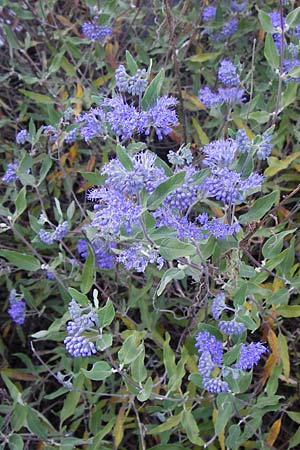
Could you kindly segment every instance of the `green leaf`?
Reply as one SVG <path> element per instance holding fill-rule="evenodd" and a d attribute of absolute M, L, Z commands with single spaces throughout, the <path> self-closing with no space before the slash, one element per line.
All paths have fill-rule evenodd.
<path fill-rule="evenodd" d="M 115 310 L 113 304 L 111 300 L 107 300 L 107 302 L 105 306 L 101 308 L 97 311 L 98 316 L 99 326 L 101 328 L 108 326 L 111 324 L 115 316 Z"/>
<path fill-rule="evenodd" d="M 234 398 L 232 394 L 226 393 L 222 393 L 218 395 L 217 400 L 217 404 L 218 414 L 216 419 L 215 428 L 215 434 L 220 435 L 222 431 L 223 431 L 231 416 L 234 411 Z"/>
<path fill-rule="evenodd" d="M 15 200 L 15 204 L 16 210 L 14 215 L 14 219 L 18 218 L 25 210 L 27 206 L 26 195 L 26 186 L 23 186 L 23 187 L 19 192 Z"/>
<path fill-rule="evenodd" d="M 113 337 L 112 334 L 108 333 L 106 333 L 101 336 L 101 337 L 97 339 L 96 344 L 97 350 L 102 351 L 112 346 Z"/>
<path fill-rule="evenodd" d="M 283 306 L 279 306 L 276 310 L 277 315 L 279 315 L 286 318 L 293 318 L 300 317 L 300 306 L 298 305 L 287 305 Z"/>
<path fill-rule="evenodd" d="M 292 229 L 294 230 L 289 230 L 281 232 L 275 235 L 270 237 L 264 244 L 262 248 L 262 253 L 264 257 L 265 258 L 270 259 L 275 257 L 279 255 L 282 249 L 284 237 L 296 231 L 296 229 Z"/>
<path fill-rule="evenodd" d="M 157 290 L 156 294 L 159 296 L 161 295 L 168 284 L 173 280 L 181 280 L 185 278 L 185 274 L 184 270 L 176 268 L 170 268 L 164 273 Z"/>
<path fill-rule="evenodd" d="M 8 24 L 2 24 L 10 49 L 19 49 L 20 47 L 20 45 L 14 33 L 11 28 L 13 27 L 6 25 Z"/>
<path fill-rule="evenodd" d="M 1 256 L 7 259 L 10 263 L 14 265 L 20 269 L 28 271 L 36 271 L 40 269 L 40 263 L 38 259 L 30 255 L 25 254 L 10 250 L 0 250 L 0 256 Z"/>
<path fill-rule="evenodd" d="M 60 412 L 60 420 L 61 424 L 68 418 L 75 414 L 76 408 L 81 396 L 81 392 L 75 391 L 73 391 L 68 393 L 64 401 L 63 406 Z M 79 390 L 83 388 L 84 378 L 83 374 L 79 373 L 75 379 L 74 384 L 74 388 Z"/>
<path fill-rule="evenodd" d="M 80 172 L 80 173 L 87 181 L 96 185 L 100 185 L 103 184 L 106 178 L 106 177 L 100 174 L 100 173 L 96 171 L 94 172 Z"/>
<path fill-rule="evenodd" d="M 126 58 L 127 68 L 128 68 L 131 75 L 133 75 L 137 72 L 138 68 L 138 66 L 135 60 L 131 54 L 127 49 L 126 51 Z"/>
<path fill-rule="evenodd" d="M 37 412 L 33 409 L 29 407 L 27 407 L 27 425 L 30 431 L 35 435 L 39 437 L 44 440 L 46 440 L 48 435 L 46 426 L 45 425 L 42 421 Z"/>
<path fill-rule="evenodd" d="M 109 377 L 112 373 L 112 370 L 108 363 L 104 361 L 99 361 L 95 363 L 90 371 L 83 369 L 81 369 L 82 373 L 89 379 L 97 381 L 102 381 Z"/>
<path fill-rule="evenodd" d="M 258 13 L 259 20 L 264 31 L 268 33 L 274 33 L 275 31 L 274 27 L 272 25 L 271 19 L 269 15 L 269 14 L 262 10 L 259 10 Z"/>
<path fill-rule="evenodd" d="M 255 111 L 249 114 L 250 119 L 255 120 L 257 123 L 261 124 L 263 124 L 267 123 L 270 117 L 270 113 L 266 111 Z"/>
<path fill-rule="evenodd" d="M 173 415 L 170 417 L 164 422 L 148 431 L 147 434 L 151 435 L 152 434 L 159 434 L 177 427 L 181 422 L 182 420 L 183 412 L 182 410 L 179 414 L 175 415 Z"/>
<path fill-rule="evenodd" d="M 74 298 L 79 304 L 83 306 L 87 306 L 89 305 L 89 301 L 88 297 L 77 290 L 73 288 L 69 288 L 68 291 L 72 298 Z"/>
<path fill-rule="evenodd" d="M 260 220 L 271 208 L 274 204 L 275 202 L 278 198 L 278 191 L 275 190 L 269 194 L 265 195 L 264 197 L 260 198 L 254 202 L 250 209 L 247 213 L 240 216 L 238 221 L 242 224 L 246 224 L 251 222 L 254 221 Z"/>
<path fill-rule="evenodd" d="M 186 432 L 188 438 L 191 443 L 201 446 L 204 445 L 204 441 L 200 438 L 199 433 L 199 429 L 196 421 L 191 411 L 190 411 L 185 410 L 183 414 L 182 421 L 182 425 Z"/>
<path fill-rule="evenodd" d="M 95 259 L 94 254 L 91 247 L 89 245 L 89 253 L 87 258 L 84 264 L 83 269 L 82 279 L 80 287 L 83 294 L 87 294 L 89 292 L 93 285 L 95 276 Z"/>
<path fill-rule="evenodd" d="M 134 333 L 127 337 L 118 353 L 118 356 L 121 363 L 125 364 L 129 364 L 132 362 L 142 354 L 144 348 L 144 344 L 139 344 L 140 340 L 140 339 L 136 332 L 134 332 Z"/>
<path fill-rule="evenodd" d="M 168 238 L 160 241 L 160 245 L 159 250 L 160 253 L 163 258 L 169 261 L 180 258 L 181 257 L 185 257 L 194 255 L 196 251 L 195 247 L 191 244 L 183 242 L 175 238 Z"/>
<path fill-rule="evenodd" d="M 62 61 L 62 57 L 64 56 L 64 51 L 62 52 L 58 52 L 60 53 L 55 54 L 49 67 L 48 72 L 50 74 L 57 72 L 60 69 Z"/>
<path fill-rule="evenodd" d="M 139 383 L 143 382 L 147 377 L 147 371 L 144 364 L 145 353 L 144 349 L 139 356 L 139 357 L 134 360 L 131 364 L 131 372 L 133 380 Z"/>
<path fill-rule="evenodd" d="M 40 169 L 38 187 L 46 177 L 49 171 L 52 166 L 52 160 L 49 155 L 45 155 Z"/>
<path fill-rule="evenodd" d="M 290 12 L 286 17 L 285 22 L 288 27 L 291 28 L 295 27 L 300 21 L 300 7 L 297 7 L 297 8 Z"/>
<path fill-rule="evenodd" d="M 141 402 L 143 402 L 149 399 L 151 395 L 152 392 L 153 382 L 151 377 L 149 377 L 146 382 L 139 394 L 137 395 L 137 399 Z"/>
<path fill-rule="evenodd" d="M 290 418 L 290 419 L 299 424 L 300 424 L 300 412 L 292 411 L 286 411 L 286 413 Z"/>
<path fill-rule="evenodd" d="M 21 436 L 17 434 L 13 434 L 9 436 L 9 446 L 10 450 L 23 450 L 24 446 L 24 444 L 23 440 Z"/>
<path fill-rule="evenodd" d="M 164 69 L 162 68 L 146 89 L 141 102 L 142 108 L 145 110 L 149 109 L 156 101 L 160 93 L 165 76 Z"/>
<path fill-rule="evenodd" d="M 209 52 L 207 53 L 197 53 L 197 54 L 190 57 L 187 60 L 194 63 L 203 63 L 203 62 L 217 58 L 220 54 L 220 52 Z"/>
<path fill-rule="evenodd" d="M 160 206 L 165 198 L 167 197 L 169 193 L 181 186 L 184 181 L 185 176 L 186 172 L 182 171 L 172 176 L 158 186 L 156 188 L 152 194 L 149 197 L 147 201 L 147 209 L 153 210 Z"/>
<path fill-rule="evenodd" d="M 125 152 L 123 147 L 122 146 L 118 144 L 116 148 L 117 156 L 120 161 L 126 170 L 131 171 L 133 170 L 133 164 L 130 158 L 126 152 Z"/>
<path fill-rule="evenodd" d="M 51 104 L 55 103 L 55 100 L 52 98 L 46 95 L 33 92 L 23 89 L 19 89 L 19 93 L 20 92 L 27 97 L 39 104 Z"/>
<path fill-rule="evenodd" d="M 98 433 L 94 436 L 92 445 L 88 448 L 91 450 L 98 450 L 101 448 L 100 445 L 102 443 L 103 439 L 112 429 L 115 424 L 115 417 L 112 417 L 108 423 L 103 427 L 102 426 Z"/>
<path fill-rule="evenodd" d="M 274 69 L 278 69 L 280 61 L 280 58 L 276 47 L 273 39 L 272 35 L 268 33 L 266 36 L 265 41 L 264 54 L 270 66 Z"/>

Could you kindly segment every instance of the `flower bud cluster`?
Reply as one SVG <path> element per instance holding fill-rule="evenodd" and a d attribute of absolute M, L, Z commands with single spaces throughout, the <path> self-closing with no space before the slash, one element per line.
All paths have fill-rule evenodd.
<path fill-rule="evenodd" d="M 98 326 L 98 318 L 96 313 L 89 307 L 83 309 L 73 298 L 69 305 L 69 310 L 72 320 L 67 325 L 67 331 L 68 335 L 65 339 L 64 342 L 66 346 L 66 350 L 74 357 L 82 356 L 83 357 L 90 356 L 97 352 L 96 348 L 89 335 L 83 333 L 95 332 L 95 330 Z"/>
<path fill-rule="evenodd" d="M 10 292 L 9 297 L 9 302 L 10 306 L 8 310 L 8 314 L 9 314 L 11 318 L 16 324 L 21 325 L 24 323 L 25 319 L 25 314 L 26 304 L 24 300 L 23 299 L 22 295 L 18 294 L 17 295 L 16 289 L 12 289 Z"/>
<path fill-rule="evenodd" d="M 52 232 L 41 229 L 39 232 L 39 237 L 42 242 L 48 245 L 50 245 L 54 243 L 54 241 L 59 241 L 63 239 L 68 232 L 69 230 L 69 226 L 67 221 L 64 221 L 64 222 L 58 225 Z"/>

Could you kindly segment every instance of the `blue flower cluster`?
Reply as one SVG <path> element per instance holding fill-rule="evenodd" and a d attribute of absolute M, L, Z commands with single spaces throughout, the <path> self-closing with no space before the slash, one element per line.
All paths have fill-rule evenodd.
<path fill-rule="evenodd" d="M 224 353 L 223 342 L 217 339 L 214 335 L 207 331 L 202 331 L 196 335 L 196 343 L 195 345 L 199 353 L 198 368 L 199 372 L 202 377 L 202 382 L 204 389 L 213 393 L 228 392 L 230 389 L 229 383 L 224 379 L 228 374 L 232 373 L 236 379 L 239 377 L 239 370 L 250 370 L 258 363 L 260 358 L 267 350 L 265 346 L 261 342 L 246 344 L 242 344 L 239 350 L 237 361 L 233 367 L 223 365 L 223 355 Z"/>
<path fill-rule="evenodd" d="M 145 69 L 138 69 L 134 75 L 130 76 L 128 75 L 124 66 L 120 65 L 117 69 L 115 73 L 116 85 L 120 92 L 127 92 L 132 95 L 136 95 L 141 96 L 145 90 L 148 84 L 147 79 L 147 73 Z"/>
<path fill-rule="evenodd" d="M 164 259 L 159 255 L 158 251 L 154 249 L 149 245 L 146 247 L 139 243 L 131 246 L 123 251 L 117 258 L 118 261 L 123 263 L 126 269 L 129 270 L 133 269 L 137 272 L 144 272 L 149 263 L 156 263 L 159 270 L 163 267 Z"/>
<path fill-rule="evenodd" d="M 227 87 L 219 87 L 217 91 L 212 91 L 207 85 L 199 90 L 198 96 L 200 100 L 205 106 L 209 108 L 223 103 L 236 103 L 242 100 L 244 94 L 244 90 L 240 86 L 240 77 L 238 73 L 236 68 L 230 60 L 223 60 L 220 65 L 218 73 L 218 77 L 219 81 Z"/>
<path fill-rule="evenodd" d="M 10 306 L 8 310 L 8 314 L 9 314 L 11 318 L 16 324 L 21 325 L 23 324 L 25 320 L 25 316 L 26 304 L 24 300 L 23 299 L 22 295 L 18 294 L 17 295 L 16 289 L 12 289 L 10 292 L 9 297 L 9 302 Z"/>
<path fill-rule="evenodd" d="M 214 40 L 223 41 L 229 37 L 237 31 L 238 27 L 238 19 L 235 17 L 226 17 L 226 21 L 221 27 L 217 29 L 213 22 L 216 18 L 217 9 L 216 6 L 210 5 L 204 8 L 202 13 L 202 17 L 203 21 L 206 25 L 204 31 L 210 38 Z M 244 10 L 247 5 L 247 1 L 240 4 L 237 2 L 232 2 L 230 6 L 230 10 L 236 13 L 240 13 L 244 11 Z"/>
<path fill-rule="evenodd" d="M 25 144 L 26 141 L 30 141 L 30 135 L 28 131 L 26 130 L 22 130 L 18 132 L 16 136 L 16 143 L 19 144 Z"/>
<path fill-rule="evenodd" d="M 5 172 L 2 178 L 3 181 L 7 183 L 10 183 L 18 179 L 18 174 L 17 176 L 16 170 L 18 167 L 18 163 L 16 162 L 13 162 L 9 163 Z"/>
<path fill-rule="evenodd" d="M 206 145 L 203 149 L 205 157 L 203 161 L 204 166 L 210 167 L 211 175 L 206 178 L 202 184 L 202 189 L 207 197 L 214 197 L 224 203 L 235 203 L 243 199 L 248 189 L 255 188 L 259 188 L 264 178 L 260 175 L 252 172 L 247 178 L 243 178 L 241 173 L 234 170 L 234 164 L 236 161 L 241 147 L 238 141 L 228 139 L 226 140 L 218 140 Z M 244 144 L 243 142 L 242 153 L 244 150 Z"/>
<path fill-rule="evenodd" d="M 105 42 L 105 41 L 112 33 L 112 28 L 109 26 L 104 26 L 98 25 L 93 22 L 90 21 L 88 22 L 83 23 L 82 27 L 82 31 L 84 35 L 86 35 L 87 38 L 92 41 L 96 41 Z"/>
<path fill-rule="evenodd" d="M 112 252 L 112 249 L 116 247 L 116 244 L 112 242 L 109 243 L 101 239 L 95 239 L 91 244 L 95 254 L 96 263 L 100 269 L 111 269 L 115 267 L 115 256 Z M 77 243 L 77 250 L 82 258 L 86 259 L 88 255 L 88 241 L 84 239 L 79 239 Z"/>
<path fill-rule="evenodd" d="M 293 28 L 288 30 L 289 36 L 289 44 L 283 35 L 283 45 L 284 53 L 283 66 L 286 77 L 290 80 L 296 82 L 300 82 L 300 77 L 289 75 L 289 73 L 292 69 L 299 68 L 300 70 L 300 49 L 299 45 L 300 31 L 300 23 L 293 25 Z M 273 40 L 279 54 L 281 53 L 282 32 L 284 33 L 287 31 L 285 25 L 285 17 L 283 17 L 283 24 L 281 22 L 281 16 L 278 11 L 274 11 L 269 14 L 271 21 L 272 26 L 277 30 L 273 35 Z M 284 29 L 282 31 L 282 24 Z"/>
<path fill-rule="evenodd" d="M 46 244 L 50 245 L 54 243 L 54 241 L 61 241 L 69 231 L 69 226 L 67 221 L 64 221 L 64 222 L 60 224 L 52 231 L 47 231 L 43 229 L 42 228 L 39 232 L 39 237 L 42 242 Z"/>
<path fill-rule="evenodd" d="M 67 330 L 68 336 L 64 340 L 67 351 L 74 357 L 82 356 L 83 357 L 90 356 L 97 352 L 95 345 L 90 336 L 91 333 L 95 334 L 95 331 L 98 327 L 98 319 L 97 315 L 93 309 L 89 307 L 83 309 L 73 298 L 69 304 L 69 310 L 72 320 L 67 325 Z"/>

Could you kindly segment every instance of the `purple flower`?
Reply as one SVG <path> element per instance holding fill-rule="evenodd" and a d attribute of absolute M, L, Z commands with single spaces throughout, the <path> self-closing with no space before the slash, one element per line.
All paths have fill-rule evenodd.
<path fill-rule="evenodd" d="M 147 135 L 151 134 L 150 133 L 150 128 L 153 127 L 159 140 L 162 140 L 164 135 L 169 135 L 172 131 L 172 127 L 178 126 L 178 119 L 175 110 L 173 109 L 177 103 L 177 100 L 173 97 L 164 96 L 158 98 L 155 104 L 146 111 L 141 112 L 139 127 L 139 131 Z"/>
<path fill-rule="evenodd" d="M 140 115 L 136 108 L 132 105 L 127 104 L 120 94 L 111 99 L 107 99 L 103 102 L 103 106 L 108 108 L 110 110 L 107 114 L 107 120 L 112 130 L 119 136 L 123 139 L 130 139 L 137 130 L 139 126 Z"/>
<path fill-rule="evenodd" d="M 96 313 L 89 307 L 83 308 L 72 298 L 68 308 L 72 319 L 67 325 L 67 331 L 68 335 L 64 341 L 67 350 L 72 356 L 77 357 L 81 356 L 86 357 L 96 353 L 96 348 L 93 342 L 83 334 L 87 331 L 94 331 L 94 329 L 98 327 L 98 318 Z"/>
<path fill-rule="evenodd" d="M 120 65 L 117 69 L 115 75 L 116 81 L 116 85 L 120 92 L 127 92 L 133 95 L 137 95 L 141 96 L 145 90 L 147 86 L 147 73 L 145 69 L 138 69 L 133 76 L 129 76 L 126 71 L 124 66 Z"/>
<path fill-rule="evenodd" d="M 260 358 L 263 353 L 267 352 L 267 351 L 266 347 L 260 342 L 256 343 L 251 342 L 253 343 L 247 344 L 242 344 L 240 351 L 239 359 L 235 366 L 236 367 L 243 370 L 248 370 L 253 368 L 253 366 L 257 364 Z"/>
<path fill-rule="evenodd" d="M 51 280 L 54 280 L 55 278 L 54 274 L 48 269 L 46 271 L 46 277 Z"/>
<path fill-rule="evenodd" d="M 193 185 L 193 177 L 196 173 L 196 169 L 192 166 L 185 167 L 186 171 L 185 179 L 183 184 L 168 195 L 165 200 L 165 204 L 168 208 L 175 209 L 182 211 L 186 210 L 187 208 L 195 202 L 199 188 L 199 186 Z"/>
<path fill-rule="evenodd" d="M 284 69 L 285 72 L 288 72 L 295 68 L 296 68 L 300 69 L 300 61 L 299 59 L 295 57 L 294 59 L 286 59 L 283 61 Z M 300 81 L 300 77 L 294 78 L 296 77 L 289 77 L 290 80 L 295 82 L 299 82 Z"/>
<path fill-rule="evenodd" d="M 90 356 L 93 354 L 97 353 L 96 347 L 95 347 L 94 343 L 88 340 L 85 336 L 80 336 L 74 335 L 72 336 L 67 336 L 64 340 L 65 345 L 67 350 L 71 356 L 76 357 L 81 357 L 79 356 L 85 357 Z"/>
<path fill-rule="evenodd" d="M 138 272 L 144 272 L 149 263 L 156 263 L 159 270 L 161 269 L 164 263 L 164 259 L 159 255 L 158 251 L 150 247 L 145 247 L 141 244 L 135 244 L 130 247 L 122 252 L 118 257 L 118 261 L 123 263 L 128 271 L 129 270 L 133 269 Z"/>
<path fill-rule="evenodd" d="M 237 148 L 237 151 L 240 153 L 249 153 L 251 149 L 250 142 L 245 129 L 241 129 L 237 131 L 235 140 Z"/>
<path fill-rule="evenodd" d="M 26 141 L 30 141 L 30 133 L 26 130 L 22 130 L 18 132 L 16 136 L 16 143 L 19 144 L 25 144 Z"/>
<path fill-rule="evenodd" d="M 210 353 L 211 359 L 213 363 L 220 367 L 221 367 L 223 358 L 223 346 L 222 342 L 216 339 L 216 337 L 207 331 L 199 332 L 196 338 L 196 343 L 195 345 L 198 350 L 199 354 L 206 352 Z"/>
<path fill-rule="evenodd" d="M 280 52 L 281 46 L 281 31 L 282 33 L 281 26 L 281 19 L 280 12 L 276 11 L 269 13 L 269 15 L 271 19 L 271 23 L 274 29 L 275 28 L 279 30 L 277 32 L 272 35 L 275 45 L 276 46 L 278 51 Z M 285 18 L 283 18 L 283 29 L 285 26 Z"/>
<path fill-rule="evenodd" d="M 215 320 L 219 320 L 220 317 L 222 313 L 226 308 L 225 299 L 225 294 L 223 293 L 221 293 L 215 297 L 212 304 L 212 315 Z"/>
<path fill-rule="evenodd" d="M 201 229 L 205 231 L 210 233 L 217 238 L 221 239 L 225 239 L 227 236 L 231 236 L 239 231 L 240 231 L 240 225 L 237 223 L 232 224 L 232 225 L 221 222 L 220 220 L 214 217 L 213 217 L 211 221 L 202 222 L 203 224 Z M 201 223 L 198 216 L 197 220 Z M 201 220 L 201 216 L 200 214 L 200 218 Z"/>
<path fill-rule="evenodd" d="M 215 19 L 216 11 L 216 7 L 211 5 L 212 6 L 208 6 L 203 9 L 202 16 L 203 22 L 207 22 L 211 20 Z"/>
<path fill-rule="evenodd" d="M 139 222 L 139 218 L 142 212 L 141 206 L 136 204 L 134 200 L 128 197 L 123 193 L 118 192 L 112 189 L 108 189 L 102 186 L 101 186 L 90 191 L 87 197 L 90 200 L 97 200 L 100 202 L 94 208 L 96 211 L 91 223 L 92 227 L 97 228 L 100 236 L 110 235 L 110 234 L 114 235 L 119 233 L 120 227 L 124 227 L 126 232 L 131 232 L 133 224 L 137 224 Z"/>
<path fill-rule="evenodd" d="M 215 366 L 215 365 L 212 361 L 211 355 L 210 352 L 206 352 L 204 351 L 201 355 L 198 362 L 198 368 L 200 375 L 204 378 L 208 378 L 211 376 L 211 372 L 214 370 Z"/>
<path fill-rule="evenodd" d="M 258 152 L 257 150 L 257 155 L 258 159 L 263 160 L 267 159 L 268 156 L 270 156 L 273 145 L 270 141 L 272 140 L 272 135 L 265 132 L 262 136 L 262 141 L 259 145 Z"/>
<path fill-rule="evenodd" d="M 18 163 L 14 162 L 12 162 L 8 164 L 7 169 L 4 174 L 2 178 L 3 181 L 7 183 L 9 183 L 18 179 L 18 174 L 17 176 L 16 170 L 18 167 Z"/>
<path fill-rule="evenodd" d="M 136 194 L 144 188 L 150 193 L 154 191 L 155 188 L 167 178 L 163 168 L 155 167 L 156 155 L 148 151 L 129 156 L 132 163 L 132 169 L 126 169 L 118 159 L 114 159 L 104 166 L 102 173 L 108 175 L 105 183 L 107 186 L 124 193 L 130 195 Z"/>
<path fill-rule="evenodd" d="M 218 78 L 221 82 L 227 86 L 232 86 L 236 87 L 240 82 L 240 78 L 236 68 L 230 60 L 223 60 L 220 65 L 218 72 Z"/>
<path fill-rule="evenodd" d="M 229 386 L 227 382 L 225 381 L 223 381 L 219 378 L 208 378 L 203 380 L 203 387 L 209 392 L 215 393 L 217 394 L 223 392 L 228 392 L 229 390 Z"/>
<path fill-rule="evenodd" d="M 101 26 L 94 23 L 90 21 L 91 22 L 87 22 L 83 23 L 82 27 L 82 31 L 90 41 L 105 41 L 107 37 L 109 37 L 112 33 L 112 28 L 109 26 Z"/>
<path fill-rule="evenodd" d="M 156 210 L 153 214 L 156 219 L 156 226 L 159 227 L 166 226 L 171 227 L 175 229 L 177 233 L 177 237 L 180 239 L 186 239 L 193 240 L 201 238 L 205 238 L 208 236 L 202 233 L 200 228 L 196 226 L 193 222 L 189 221 L 187 217 L 174 213 L 169 209 L 165 207 L 161 207 Z"/>
<path fill-rule="evenodd" d="M 240 174 L 225 167 L 214 171 L 213 175 L 206 178 L 202 184 L 202 188 L 207 197 L 215 197 L 217 201 L 218 199 L 225 203 L 234 203 L 243 199 L 246 190 L 250 188 L 255 188 L 259 187 L 263 179 L 262 175 L 252 174 L 247 179 L 242 179 Z"/>
<path fill-rule="evenodd" d="M 43 229 L 41 229 L 38 234 L 41 241 L 46 244 L 49 245 L 53 244 L 54 240 L 53 233 L 51 232 L 46 231 Z"/>
<path fill-rule="evenodd" d="M 115 264 L 115 256 L 110 249 L 117 247 L 115 243 L 108 243 L 100 239 L 97 239 L 91 242 L 95 255 L 96 261 L 99 268 L 104 269 L 112 269 Z M 80 239 L 77 244 L 77 249 L 79 254 L 85 259 L 87 258 L 88 254 L 88 243 L 85 239 Z"/>
<path fill-rule="evenodd" d="M 233 319 L 234 320 L 224 321 L 219 321 L 218 325 L 221 331 L 226 334 L 228 335 L 235 334 L 233 335 L 238 335 L 244 332 L 246 328 L 244 324 L 241 322 L 237 322 L 237 321 Z"/>
<path fill-rule="evenodd" d="M 199 99 L 205 106 L 209 108 L 216 105 L 224 103 L 236 103 L 242 100 L 244 94 L 244 90 L 235 87 L 231 88 L 219 88 L 217 92 L 213 92 L 210 88 L 206 86 L 206 87 L 200 89 L 198 95 Z"/>
<path fill-rule="evenodd" d="M 59 241 L 63 239 L 68 232 L 69 230 L 69 226 L 67 221 L 62 222 L 64 223 L 58 225 L 55 229 L 53 233 L 53 239 Z"/>
<path fill-rule="evenodd" d="M 235 17 L 224 24 L 219 34 L 217 34 L 217 38 L 221 40 L 223 40 L 230 36 L 236 32 L 238 28 L 238 21 Z"/>
<path fill-rule="evenodd" d="M 222 138 L 221 140 L 213 141 L 211 143 L 204 146 L 203 151 L 205 157 L 203 160 L 203 165 L 207 166 L 212 170 L 218 169 L 226 167 L 229 168 L 235 160 L 236 156 L 237 147 L 236 142 L 231 139 L 223 140 Z"/>
<path fill-rule="evenodd" d="M 75 142 L 77 137 L 77 129 L 74 129 L 72 130 L 66 134 L 65 139 L 64 137 L 64 141 L 68 144 L 71 144 Z"/>
<path fill-rule="evenodd" d="M 8 310 L 8 314 L 9 314 L 11 318 L 16 324 L 21 325 L 24 323 L 25 319 L 25 314 L 26 304 L 22 298 L 23 297 L 18 294 L 17 294 L 15 289 L 10 290 L 9 299 L 10 306 Z"/>
<path fill-rule="evenodd" d="M 106 115 L 102 108 L 91 108 L 88 112 L 84 112 L 76 117 L 76 122 L 81 124 L 79 131 L 83 139 L 87 142 L 93 138 L 104 134 L 105 130 Z"/>
<path fill-rule="evenodd" d="M 241 2 L 243 3 L 239 3 L 236 1 L 232 1 L 231 5 L 231 9 L 235 12 L 241 13 L 240 12 L 244 11 L 247 6 L 247 1 Z"/>

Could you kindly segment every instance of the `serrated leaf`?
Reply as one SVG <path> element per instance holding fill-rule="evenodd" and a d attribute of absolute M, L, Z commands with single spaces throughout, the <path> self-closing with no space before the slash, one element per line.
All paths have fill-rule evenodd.
<path fill-rule="evenodd" d="M 40 269 L 40 263 L 38 259 L 30 255 L 25 254 L 10 250 L 0 250 L 0 256 L 1 256 L 7 259 L 10 263 L 14 265 L 20 269 L 28 271 L 36 271 Z"/>

